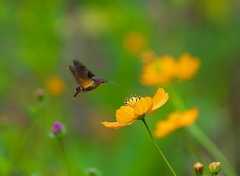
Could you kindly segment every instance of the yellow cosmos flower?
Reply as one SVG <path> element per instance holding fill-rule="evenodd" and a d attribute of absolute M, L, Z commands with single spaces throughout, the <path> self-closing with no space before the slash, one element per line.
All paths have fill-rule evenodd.
<path fill-rule="evenodd" d="M 146 114 L 152 114 L 159 108 L 164 104 L 165 104 L 168 99 L 168 93 L 167 93 L 163 90 L 165 89 L 159 88 L 153 98 L 149 97 L 132 96 L 128 99 L 125 100 L 125 106 L 121 106 L 116 112 L 116 118 L 117 122 L 102 122 L 103 125 L 109 128 L 116 129 L 118 129 L 127 125 L 131 125 L 133 123 L 137 120 L 143 120 Z"/>
<path fill-rule="evenodd" d="M 125 50 L 131 54 L 135 55 L 138 54 L 144 50 L 147 44 L 147 40 L 145 36 L 141 33 L 137 32 L 131 32 L 133 33 L 129 33 L 124 39 L 123 42 L 123 46 Z"/>
<path fill-rule="evenodd" d="M 186 110 L 185 112 L 176 112 L 172 113 L 169 115 L 167 120 L 162 120 L 157 123 L 157 128 L 155 132 L 155 136 L 160 138 L 164 137 L 173 131 L 179 128 L 191 125 L 192 124 L 195 122 L 198 116 L 199 112 L 198 108 L 194 108 L 190 110 Z"/>
<path fill-rule="evenodd" d="M 58 96 L 62 94 L 65 90 L 65 84 L 61 78 L 57 76 L 53 76 L 51 77 L 47 80 L 46 85 L 47 92 L 49 92 L 49 94 L 56 96 Z"/>
<path fill-rule="evenodd" d="M 200 60 L 197 58 L 193 57 L 189 54 L 184 54 L 177 60 L 175 60 L 172 56 L 166 55 L 158 59 L 152 57 L 150 61 L 144 66 L 140 80 L 141 83 L 145 85 L 163 85 L 169 83 L 174 79 L 177 78 L 182 80 L 186 80 L 189 79 L 195 75 L 199 69 L 200 65 Z"/>

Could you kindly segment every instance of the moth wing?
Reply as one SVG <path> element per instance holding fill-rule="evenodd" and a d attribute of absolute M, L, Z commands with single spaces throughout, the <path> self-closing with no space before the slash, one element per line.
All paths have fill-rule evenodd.
<path fill-rule="evenodd" d="M 91 78 L 91 77 L 89 76 L 94 75 L 94 74 L 88 70 L 85 66 L 78 61 L 76 60 L 73 61 L 74 67 L 70 65 L 69 64 L 69 68 L 74 76 L 76 80 L 79 84 L 81 86 L 85 88 L 93 84 L 94 82 Z"/>
<path fill-rule="evenodd" d="M 92 78 L 94 76 L 95 76 L 90 70 L 86 68 L 87 67 L 80 62 L 81 61 L 73 60 L 73 63 L 76 70 L 79 74 L 85 77 Z"/>

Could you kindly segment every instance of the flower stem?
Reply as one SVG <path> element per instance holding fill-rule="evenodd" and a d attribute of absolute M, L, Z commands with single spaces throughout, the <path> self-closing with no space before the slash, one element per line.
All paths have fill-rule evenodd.
<path fill-rule="evenodd" d="M 174 176 L 177 176 L 175 172 L 166 158 L 157 144 L 153 137 L 147 124 L 145 120 L 145 118 L 142 119 L 142 120 L 145 126 L 146 127 L 149 134 L 153 142 L 157 148 L 161 156 L 162 157 L 169 168 Z"/>
<path fill-rule="evenodd" d="M 59 141 L 61 149 L 65 163 L 68 171 L 68 175 L 71 176 L 72 174 L 71 175 L 71 170 L 70 165 L 67 158 L 65 147 L 63 141 L 63 139 L 59 138 Z"/>
<path fill-rule="evenodd" d="M 203 163 L 203 160 L 199 154 L 196 149 L 193 145 L 191 141 L 191 139 L 190 141 L 186 133 L 185 129 L 180 129 L 182 130 L 179 130 L 181 137 L 183 140 L 186 146 L 195 159 L 195 160 L 200 162 Z"/>
<path fill-rule="evenodd" d="M 225 167 L 224 171 L 227 175 L 236 176 L 238 176 L 229 162 L 222 153 L 217 147 L 203 131 L 198 127 L 196 123 L 194 124 L 193 124 L 187 128 L 186 128 L 191 134 L 193 136 L 201 143 L 204 147 L 217 161 L 221 161 L 221 162 Z M 174 100 L 173 101 L 173 105 L 174 105 L 176 109 L 180 109 L 185 110 L 186 108 L 184 103 L 180 95 L 176 93 L 175 89 L 172 88 L 174 87 L 169 86 L 170 90 L 171 90 L 171 94 Z"/>
<path fill-rule="evenodd" d="M 33 128 L 35 125 L 35 118 L 30 124 L 30 125 L 27 130 L 26 134 L 24 135 L 23 139 L 20 144 L 18 148 L 17 148 L 15 152 L 15 156 L 13 158 L 13 164 L 17 164 L 16 163 L 20 157 L 23 152 L 24 146 L 25 148 L 26 143 L 30 136 Z"/>
<path fill-rule="evenodd" d="M 18 161 L 22 154 L 27 142 L 32 134 L 33 129 L 34 129 L 37 122 L 37 120 L 43 108 L 42 102 L 37 102 L 37 103 L 34 108 L 35 110 L 31 112 L 29 112 L 32 117 L 32 118 L 27 130 L 26 131 L 23 137 L 22 136 L 22 140 L 16 149 L 14 155 L 13 154 L 12 164 L 13 168 L 17 166 L 14 165 L 17 164 Z"/>
<path fill-rule="evenodd" d="M 222 153 L 216 146 L 209 138 L 197 125 L 198 124 L 194 124 L 190 126 L 186 129 L 204 146 L 207 150 L 217 161 L 221 161 L 221 164 L 224 165 L 224 171 L 227 175 L 236 176 L 238 176 L 237 175 L 233 168 L 229 162 Z"/>

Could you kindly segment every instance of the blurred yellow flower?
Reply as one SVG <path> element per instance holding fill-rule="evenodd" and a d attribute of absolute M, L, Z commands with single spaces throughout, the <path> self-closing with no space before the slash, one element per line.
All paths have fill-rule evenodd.
<path fill-rule="evenodd" d="M 57 76 L 53 76 L 49 78 L 46 83 L 46 88 L 48 93 L 52 95 L 57 96 L 61 95 L 65 90 L 65 84 L 61 78 Z"/>
<path fill-rule="evenodd" d="M 145 36 L 141 33 L 137 32 L 131 32 L 133 33 L 129 33 L 123 40 L 123 46 L 125 50 L 131 54 L 135 55 L 138 54 L 144 50 L 147 44 L 147 40 Z"/>
<path fill-rule="evenodd" d="M 158 59 L 156 59 L 147 63 L 144 67 L 142 73 L 142 75 L 140 79 L 141 83 L 145 85 L 161 85 L 169 83 L 174 77 L 176 68 L 176 62 L 172 56 L 166 55 Z"/>
<path fill-rule="evenodd" d="M 144 56 L 149 60 L 145 65 L 142 71 L 142 74 L 140 78 L 140 82 L 145 85 L 163 85 L 171 82 L 173 79 L 178 78 L 181 80 L 185 80 L 189 79 L 195 75 L 199 69 L 200 65 L 200 60 L 197 58 L 193 57 L 189 54 L 184 54 L 177 60 L 176 60 L 171 56 L 167 55 L 163 56 L 158 59 L 152 57 L 150 61 L 149 55 Z"/>
<path fill-rule="evenodd" d="M 155 136 L 160 138 L 164 137 L 173 131 L 177 129 L 182 127 L 189 126 L 195 122 L 198 116 L 199 112 L 198 108 L 194 108 L 192 109 L 184 111 L 186 112 L 181 112 L 177 111 L 172 113 L 169 115 L 167 120 L 162 120 L 157 123 L 157 128 L 155 132 Z"/>
<path fill-rule="evenodd" d="M 190 54 L 184 53 L 186 54 L 181 55 L 178 61 L 177 62 L 176 73 L 176 77 L 182 80 L 186 80 L 189 79 L 195 75 L 199 69 L 200 65 L 200 60 L 198 58 L 194 57 L 193 58 Z"/>
<path fill-rule="evenodd" d="M 153 98 L 149 97 L 145 97 L 145 98 L 138 96 L 132 96 L 128 99 L 125 100 L 125 106 L 121 106 L 116 112 L 116 121 L 118 122 L 102 122 L 102 124 L 106 127 L 114 129 L 118 129 L 127 125 L 131 125 L 133 123 L 137 120 L 142 120 L 145 116 L 147 114 L 152 114 L 159 108 L 164 104 L 165 104 L 168 99 L 168 93 L 167 93 L 163 90 L 165 89 L 159 88 Z"/>

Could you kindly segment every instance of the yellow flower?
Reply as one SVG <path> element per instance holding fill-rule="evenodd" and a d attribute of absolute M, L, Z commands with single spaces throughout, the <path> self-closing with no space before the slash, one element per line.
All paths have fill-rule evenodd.
<path fill-rule="evenodd" d="M 184 111 L 186 112 L 181 112 L 177 111 L 169 115 L 167 120 L 162 120 L 157 123 L 157 128 L 155 132 L 155 136 L 160 138 L 163 137 L 164 137 L 173 131 L 179 128 L 191 125 L 192 124 L 195 122 L 198 116 L 199 112 L 198 108 L 194 108 L 192 109 Z"/>
<path fill-rule="evenodd" d="M 189 79 L 195 75 L 199 69 L 200 65 L 200 60 L 198 58 L 194 57 L 193 57 L 189 54 L 186 53 L 186 54 L 181 55 L 177 63 L 176 72 L 176 77 L 182 80 L 186 80 Z"/>
<path fill-rule="evenodd" d="M 55 96 L 59 96 L 60 95 L 64 92 L 65 88 L 65 85 L 63 81 L 60 77 L 56 76 L 53 76 L 49 78 L 46 83 L 46 88 L 49 93 L 50 94 Z"/>
<path fill-rule="evenodd" d="M 189 79 L 195 75 L 199 69 L 200 65 L 200 60 L 197 58 L 193 57 L 189 54 L 184 54 L 177 60 L 175 60 L 172 56 L 166 55 L 158 59 L 151 57 L 151 60 L 145 64 L 142 73 L 140 80 L 141 83 L 145 85 L 163 85 L 171 82 L 173 79 L 178 78 L 182 80 L 185 80 Z M 153 53 L 152 56 L 154 56 Z"/>
<path fill-rule="evenodd" d="M 169 83 L 174 77 L 176 68 L 176 62 L 172 56 L 166 55 L 158 59 L 154 60 L 146 64 L 144 68 L 143 67 L 142 75 L 140 79 L 141 83 L 145 85 L 161 85 Z"/>
<path fill-rule="evenodd" d="M 123 42 L 123 46 L 125 50 L 131 54 L 136 55 L 134 54 L 138 54 L 144 50 L 147 44 L 147 40 L 145 36 L 141 33 L 137 32 L 131 32 L 133 33 L 129 33 L 124 39 Z"/>
<path fill-rule="evenodd" d="M 109 128 L 118 129 L 127 125 L 131 125 L 133 123 L 137 120 L 142 120 L 145 116 L 147 114 L 152 114 L 159 108 L 164 104 L 165 104 L 168 99 L 168 93 L 167 93 L 163 90 L 165 89 L 159 88 L 153 98 L 149 97 L 131 96 L 130 99 L 126 99 L 125 102 L 125 106 L 121 106 L 116 112 L 116 118 L 117 122 L 102 122 L 103 125 Z"/>

